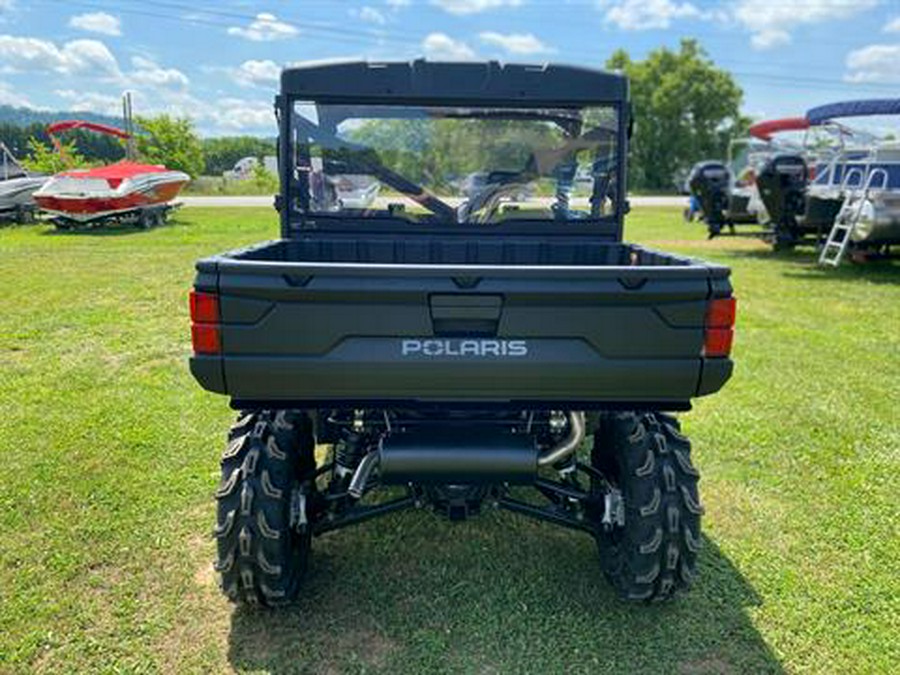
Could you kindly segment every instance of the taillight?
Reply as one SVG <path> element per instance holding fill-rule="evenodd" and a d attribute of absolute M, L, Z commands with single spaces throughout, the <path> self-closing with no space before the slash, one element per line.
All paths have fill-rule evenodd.
<path fill-rule="evenodd" d="M 703 355 L 709 357 L 727 357 L 730 353 L 732 347 L 736 312 L 736 299 L 732 297 L 714 299 L 709 303 L 706 315 L 704 341 Z"/>
<path fill-rule="evenodd" d="M 193 351 L 198 354 L 216 354 L 221 353 L 221 341 L 219 320 L 219 303 L 217 295 L 205 292 L 191 291 L 190 296 L 190 310 L 192 323 L 191 330 Z"/>
<path fill-rule="evenodd" d="M 221 352 L 220 331 L 219 326 L 214 324 L 194 324 L 191 328 L 193 351 L 198 354 L 217 354 Z"/>
<path fill-rule="evenodd" d="M 190 296 L 190 309 L 192 322 L 197 323 L 218 323 L 219 319 L 219 305 L 217 295 L 203 292 L 191 291 Z"/>

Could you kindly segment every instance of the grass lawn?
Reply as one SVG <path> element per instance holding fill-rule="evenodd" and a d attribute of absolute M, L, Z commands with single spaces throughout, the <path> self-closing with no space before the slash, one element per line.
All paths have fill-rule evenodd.
<path fill-rule="evenodd" d="M 423 512 L 401 514 L 318 539 L 304 598 L 295 608 L 270 614 L 234 609 L 220 597 L 210 563 L 218 457 L 231 415 L 226 399 L 202 392 L 188 373 L 187 295 L 195 258 L 275 236 L 275 218 L 269 210 L 184 209 L 172 225 L 148 232 L 57 234 L 45 226 L 0 228 L 0 672 L 332 672 L 889 673 L 900 665 L 900 265 L 885 264 L 821 271 L 809 250 L 776 256 L 758 241 L 727 239 L 706 242 L 702 225 L 684 225 L 676 209 L 638 209 L 629 217 L 628 238 L 732 265 L 739 308 L 735 377 L 722 393 L 700 401 L 682 420 L 694 444 L 707 516 L 699 582 L 692 593 L 664 606 L 627 606 L 618 601 L 601 578 L 593 544 L 587 537 L 499 513 L 455 525 Z"/>

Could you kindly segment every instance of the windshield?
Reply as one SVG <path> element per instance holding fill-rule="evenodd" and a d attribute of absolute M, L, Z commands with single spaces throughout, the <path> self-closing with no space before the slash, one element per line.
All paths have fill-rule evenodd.
<path fill-rule="evenodd" d="M 385 105 L 346 105 L 299 102 L 294 105 L 292 122 L 293 182 L 289 196 L 292 206 L 302 213 L 337 216 L 399 218 L 416 222 L 457 223 L 493 223 L 511 220 L 579 220 L 615 218 L 620 180 L 617 156 L 619 121 L 616 107 L 564 108 L 516 108 Z"/>

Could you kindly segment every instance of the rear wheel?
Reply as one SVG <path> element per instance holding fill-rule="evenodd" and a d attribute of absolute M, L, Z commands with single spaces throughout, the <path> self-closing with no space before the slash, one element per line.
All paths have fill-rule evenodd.
<path fill-rule="evenodd" d="M 223 591 L 231 600 L 255 605 L 276 606 L 287 604 L 295 598 L 307 566 L 310 551 L 311 527 L 306 518 L 306 501 L 312 490 L 315 465 L 312 426 L 308 415 L 298 411 L 256 411 L 243 414 L 229 432 L 228 444 L 222 458 L 222 481 L 216 493 L 218 521 L 215 530 L 219 558 L 215 566 L 220 573 Z"/>
<path fill-rule="evenodd" d="M 604 574 L 623 598 L 640 601 L 664 600 L 690 585 L 695 575 L 696 561 L 701 542 L 700 531 L 701 508 L 697 487 L 699 476 L 690 459 L 690 441 L 680 433 L 680 426 L 674 417 L 660 413 L 629 413 L 610 414 L 602 417 L 594 437 L 592 463 L 608 480 L 604 489 L 617 497 L 610 503 L 621 504 L 617 517 L 599 527 L 597 537 Z"/>

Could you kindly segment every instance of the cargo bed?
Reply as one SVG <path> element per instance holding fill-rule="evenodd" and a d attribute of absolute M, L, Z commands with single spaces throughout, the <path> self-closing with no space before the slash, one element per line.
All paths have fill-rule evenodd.
<path fill-rule="evenodd" d="M 191 370 L 205 388 L 232 396 L 236 405 L 348 405 L 458 403 L 608 407 L 612 406 L 686 408 L 690 398 L 718 390 L 731 374 L 730 359 L 703 357 L 705 316 L 710 299 L 730 296 L 729 269 L 622 243 L 600 243 L 590 238 L 440 237 L 319 236 L 275 241 L 199 261 L 195 289 L 218 299 L 219 353 L 194 355 Z"/>

